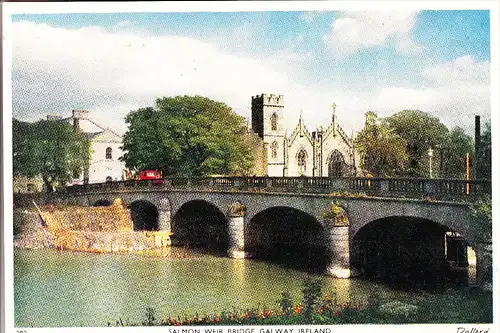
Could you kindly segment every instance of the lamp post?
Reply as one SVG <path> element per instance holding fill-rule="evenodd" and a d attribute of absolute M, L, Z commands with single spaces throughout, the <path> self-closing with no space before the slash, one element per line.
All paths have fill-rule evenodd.
<path fill-rule="evenodd" d="M 433 149 L 431 148 L 429 148 L 427 155 L 429 162 L 429 177 L 432 178 L 433 178 L 432 171 L 432 165 Z"/>

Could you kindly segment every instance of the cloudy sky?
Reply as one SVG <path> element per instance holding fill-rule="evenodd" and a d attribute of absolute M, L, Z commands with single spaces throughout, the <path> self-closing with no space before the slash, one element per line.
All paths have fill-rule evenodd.
<path fill-rule="evenodd" d="M 340 123 L 347 132 L 361 130 L 364 120 L 364 113 L 371 110 L 384 117 L 404 109 L 419 109 L 437 116 L 449 127 L 459 124 L 472 134 L 475 113 L 490 118 L 490 32 L 489 11 L 453 10 L 449 11 L 324 11 L 296 12 L 152 13 L 12 15 L 12 85 L 14 117 L 26 120 L 37 120 L 48 114 L 69 115 L 72 109 L 88 109 L 93 119 L 122 133 L 127 129 L 123 119 L 130 110 L 152 105 L 156 97 L 197 94 L 225 102 L 241 115 L 249 118 L 251 96 L 263 93 L 284 94 L 288 129 L 295 125 L 301 111 L 309 129 L 328 124 L 331 114 L 330 105 L 335 102 Z"/>

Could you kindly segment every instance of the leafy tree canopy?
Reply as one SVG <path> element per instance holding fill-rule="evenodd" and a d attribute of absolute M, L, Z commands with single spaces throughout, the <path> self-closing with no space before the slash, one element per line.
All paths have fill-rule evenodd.
<path fill-rule="evenodd" d="M 449 133 L 446 138 L 446 140 L 439 148 L 440 155 L 436 157 L 443 160 L 440 161 L 441 171 L 441 178 L 451 178 L 464 179 L 466 171 L 465 157 L 467 153 L 471 154 L 471 161 L 474 148 L 472 138 L 468 135 L 465 132 L 462 128 L 455 126 Z"/>
<path fill-rule="evenodd" d="M 492 233 L 492 204 L 491 197 L 484 197 L 469 206 L 470 210 L 473 220 L 474 224 L 478 229 L 480 233 L 481 237 L 484 241 L 491 241 Z"/>
<path fill-rule="evenodd" d="M 128 125 L 128 129 L 123 138 L 123 148 L 125 152 L 122 158 L 128 168 L 137 170 L 154 169 L 163 171 L 164 175 L 185 176 L 202 176 L 214 174 L 225 174 L 229 175 L 246 174 L 253 167 L 252 140 L 247 130 L 244 118 L 235 114 L 230 107 L 223 103 L 199 96 L 178 96 L 176 97 L 164 97 L 156 100 L 155 107 L 147 107 L 132 111 L 128 114 L 125 120 Z"/>
<path fill-rule="evenodd" d="M 20 175 L 28 177 L 33 177 L 40 176 L 43 180 L 48 191 L 52 191 L 54 187 L 64 187 L 66 183 L 72 180 L 74 174 L 81 174 L 88 165 L 90 158 L 90 142 L 82 131 L 74 131 L 72 125 L 64 121 L 53 121 L 43 120 L 33 123 L 21 122 L 13 118 L 13 169 L 14 175 Z"/>
<path fill-rule="evenodd" d="M 365 126 L 356 139 L 357 147 L 363 158 L 361 162 L 363 169 L 373 175 L 382 177 L 391 176 L 429 177 L 431 166 L 433 177 L 465 179 L 465 157 L 467 153 L 471 154 L 471 160 L 473 160 L 474 147 L 472 139 L 461 127 L 455 127 L 450 131 L 439 119 L 419 110 L 405 110 L 380 120 L 374 112 L 367 112 Z M 430 167 L 428 154 L 431 147 L 433 152 Z"/>
<path fill-rule="evenodd" d="M 419 110 L 404 110 L 385 119 L 389 127 L 395 131 L 398 135 L 406 140 L 407 144 L 407 150 L 409 161 L 409 166 L 407 172 L 409 176 L 427 177 L 429 174 L 429 168 L 427 154 L 430 148 L 434 148 L 443 144 L 446 140 L 448 133 L 447 127 L 441 123 L 439 119 Z"/>
<path fill-rule="evenodd" d="M 486 127 L 482 134 L 480 139 L 481 143 L 480 151 L 478 153 L 478 162 L 476 168 L 476 177 L 484 179 L 491 179 L 491 122 L 487 122 Z"/>
<path fill-rule="evenodd" d="M 406 169 L 408 158 L 406 150 L 406 141 L 392 130 L 383 122 L 378 118 L 376 113 L 370 111 L 366 113 L 366 121 L 363 130 L 359 132 L 355 140 L 355 143 L 361 156 L 361 166 L 365 171 L 374 176 L 381 177 L 399 176 L 403 175 Z"/>

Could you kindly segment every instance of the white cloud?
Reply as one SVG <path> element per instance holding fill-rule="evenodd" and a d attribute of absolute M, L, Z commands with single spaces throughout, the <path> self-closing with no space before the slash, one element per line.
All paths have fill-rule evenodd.
<path fill-rule="evenodd" d="M 408 54 L 416 54 L 420 53 L 424 50 L 424 46 L 415 42 L 415 41 L 408 36 L 401 36 L 396 40 L 395 45 L 396 50 L 400 53 L 405 55 Z"/>
<path fill-rule="evenodd" d="M 116 26 L 121 27 L 128 27 L 132 25 L 132 22 L 128 20 L 122 20 L 124 21 L 120 21 L 116 23 Z"/>
<path fill-rule="evenodd" d="M 306 11 L 299 16 L 299 19 L 308 23 L 312 23 L 315 19 L 324 13 L 325 12 L 319 11 Z"/>
<path fill-rule="evenodd" d="M 410 109 L 419 109 L 437 116 L 448 127 L 458 125 L 464 128 L 468 133 L 472 134 L 474 125 L 474 115 L 480 115 L 485 119 L 489 119 L 491 115 L 490 96 L 490 66 L 489 61 L 477 62 L 473 56 L 467 55 L 445 63 L 423 69 L 422 74 L 427 81 L 423 87 L 388 87 L 381 89 L 378 95 L 369 102 L 373 109 L 381 111 L 382 116 L 392 114 L 395 110 Z"/>
<path fill-rule="evenodd" d="M 362 49 L 383 45 L 390 39 L 394 39 L 396 49 L 403 54 L 407 54 L 411 52 L 419 52 L 424 48 L 411 39 L 410 33 L 415 24 L 418 12 L 395 11 L 391 12 L 348 12 L 344 17 L 335 19 L 332 24 L 331 30 L 328 34 L 324 36 L 324 40 L 330 50 L 336 58 L 341 59 L 351 55 Z"/>
<path fill-rule="evenodd" d="M 310 54 L 301 55 L 285 50 L 267 59 L 235 56 L 211 43 L 187 37 L 171 36 L 149 36 L 106 31 L 100 28 L 67 29 L 29 22 L 14 23 L 13 54 L 13 99 L 14 115 L 25 119 L 34 120 L 51 113 L 68 115 L 71 109 L 89 109 L 93 118 L 122 132 L 126 129 L 122 118 L 131 110 L 154 104 L 155 97 L 197 94 L 225 102 L 241 115 L 248 117 L 252 95 L 263 93 L 279 93 L 285 95 L 287 114 L 287 126 L 292 129 L 298 118 L 300 108 L 307 110 L 325 110 L 324 116 L 319 112 L 309 112 L 304 116 L 311 126 L 330 119 L 328 105 L 341 94 L 332 92 L 327 94 L 311 90 L 291 80 L 287 72 L 290 68 L 285 65 L 300 62 L 308 58 Z M 281 66 L 275 66 L 279 57 Z"/>
<path fill-rule="evenodd" d="M 473 114 L 489 115 L 489 62 L 477 62 L 471 55 L 425 69 L 421 73 L 428 82 L 419 87 L 374 87 L 374 91 L 353 92 L 339 87 L 326 87 L 318 89 L 302 85 L 291 79 L 289 64 L 299 64 L 312 55 L 298 55 L 284 51 L 277 56 L 281 59 L 281 66 L 276 65 L 276 58 L 269 58 L 236 56 L 212 43 L 191 38 L 174 36 L 150 36 L 107 31 L 99 28 L 66 29 L 28 22 L 18 22 L 14 25 L 13 48 L 13 102 L 14 116 L 27 120 L 35 120 L 53 112 L 69 116 L 71 109 L 88 109 L 92 118 L 121 132 L 126 130 L 123 119 L 130 110 L 152 105 L 156 97 L 198 94 L 227 103 L 238 113 L 246 117 L 250 116 L 251 96 L 262 93 L 279 93 L 285 96 L 286 127 L 291 131 L 296 124 L 301 108 L 306 123 L 311 131 L 318 126 L 327 126 L 331 118 L 331 103 L 336 102 L 339 121 L 348 133 L 362 129 L 365 111 L 374 110 L 384 116 L 408 108 L 417 108 L 440 117 L 449 126 L 457 124 L 467 128 L 473 124 Z"/>
<path fill-rule="evenodd" d="M 450 84 L 457 85 L 489 85 L 490 81 L 490 65 L 489 61 L 477 62 L 475 58 L 469 54 L 458 58 L 453 61 L 442 64 L 432 67 L 424 69 L 423 76 L 436 85 Z"/>

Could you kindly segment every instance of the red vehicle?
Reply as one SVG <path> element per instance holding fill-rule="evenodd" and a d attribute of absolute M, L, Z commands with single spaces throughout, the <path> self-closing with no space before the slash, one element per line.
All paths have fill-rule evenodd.
<path fill-rule="evenodd" d="M 164 182 L 164 180 L 162 178 L 161 173 L 155 170 L 143 170 L 139 175 L 139 180 L 152 180 L 152 183 L 155 184 L 163 184 Z"/>

